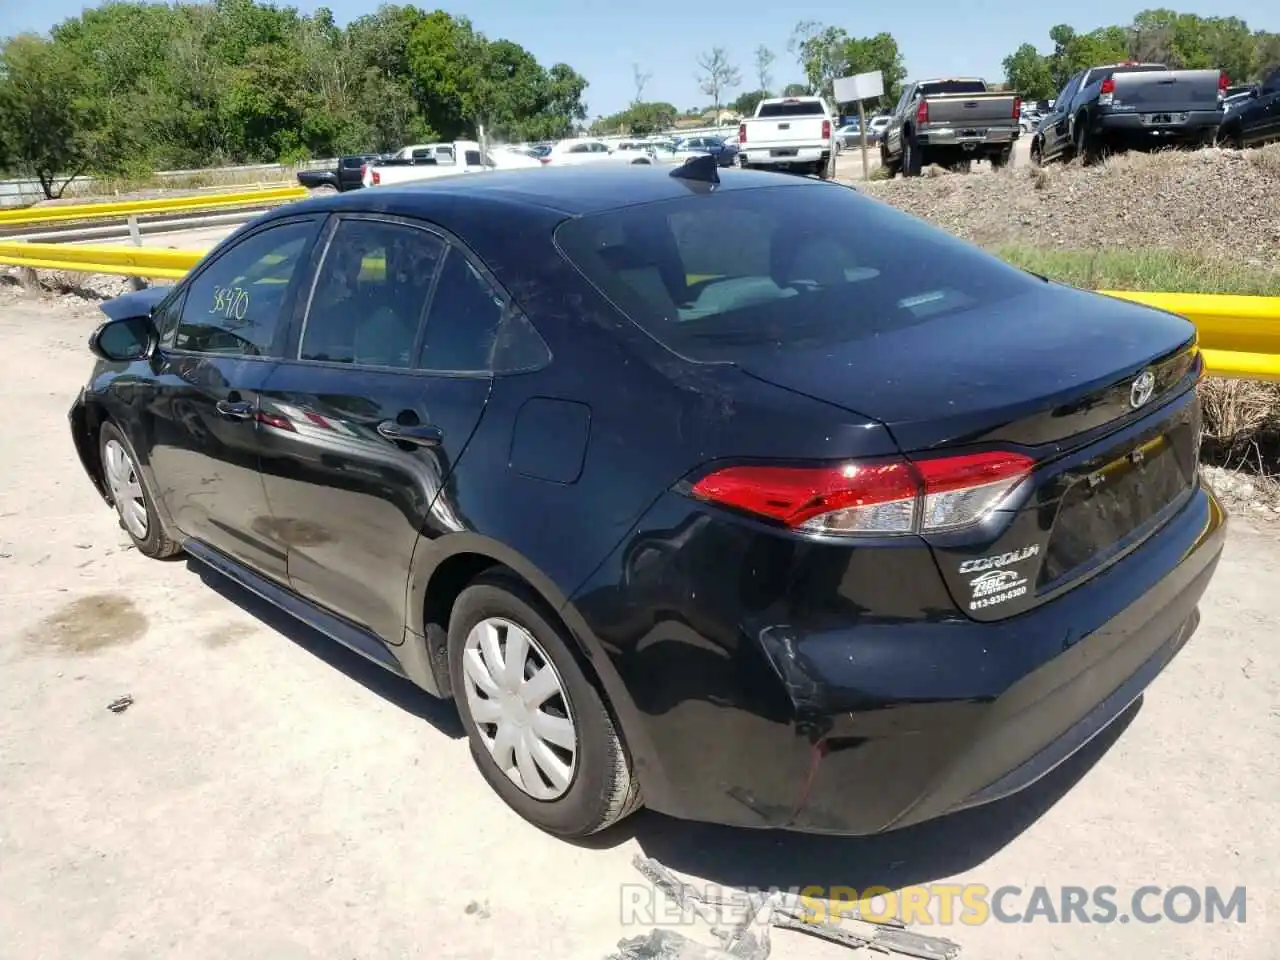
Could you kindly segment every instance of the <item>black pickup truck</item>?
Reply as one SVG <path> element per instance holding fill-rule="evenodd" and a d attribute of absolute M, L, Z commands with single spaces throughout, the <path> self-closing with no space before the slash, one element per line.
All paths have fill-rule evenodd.
<path fill-rule="evenodd" d="M 1176 145 L 1193 146 L 1212 144 L 1223 116 L 1222 104 L 1228 82 L 1226 74 L 1214 69 L 1172 70 L 1163 64 L 1130 62 L 1090 67 L 1074 75 L 1059 92 L 1050 113 L 1040 122 L 1031 144 L 1032 164 L 1076 157 L 1089 164 L 1116 150 Z"/>
<path fill-rule="evenodd" d="M 1249 146 L 1259 146 L 1274 141 L 1280 141 L 1280 67 L 1271 73 L 1260 84 L 1248 86 L 1235 104 L 1229 104 L 1222 121 L 1219 136 L 1220 143 L 1238 148 Z"/>
<path fill-rule="evenodd" d="M 296 176 L 299 184 L 309 189 L 328 187 L 344 192 L 362 187 L 362 170 L 365 164 L 379 159 L 379 154 L 365 154 L 340 157 L 336 169 L 299 171 Z"/>

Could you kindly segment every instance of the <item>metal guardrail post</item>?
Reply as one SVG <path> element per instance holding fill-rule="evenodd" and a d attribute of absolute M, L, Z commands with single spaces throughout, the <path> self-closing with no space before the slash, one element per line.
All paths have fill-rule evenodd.
<path fill-rule="evenodd" d="M 141 247 L 143 246 L 141 233 L 136 215 L 130 215 L 127 219 L 130 238 L 134 246 Z M 130 284 L 134 290 L 139 290 L 144 289 L 147 285 L 146 281 L 141 277 L 137 276 L 132 276 L 128 278 Z"/>

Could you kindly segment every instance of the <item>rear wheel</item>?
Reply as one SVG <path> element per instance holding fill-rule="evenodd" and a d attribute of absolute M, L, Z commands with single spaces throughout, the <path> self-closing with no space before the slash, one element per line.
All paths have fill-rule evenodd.
<path fill-rule="evenodd" d="M 920 149 L 912 136 L 906 136 L 903 141 L 902 172 L 903 177 L 917 177 L 921 175 L 923 164 L 923 157 Z"/>
<path fill-rule="evenodd" d="M 470 739 L 472 754 L 484 778 L 512 809 L 543 830 L 563 837 L 582 837 L 602 830 L 633 812 L 640 805 L 639 788 L 616 726 L 601 695 L 578 663 L 574 641 L 534 591 L 513 577 L 486 575 L 461 592 L 451 613 L 448 639 L 450 675 L 462 721 Z"/>
<path fill-rule="evenodd" d="M 1082 116 L 1075 122 L 1075 153 L 1083 165 L 1093 165 L 1103 159 L 1103 145 L 1099 139 L 1088 130 L 1088 119 Z"/>
<path fill-rule="evenodd" d="M 1225 147 L 1238 150 L 1244 148 L 1244 146 L 1241 127 L 1237 125 L 1219 132 L 1216 138 L 1216 145 L 1220 147 Z"/>
<path fill-rule="evenodd" d="M 1012 157 L 1012 149 L 1007 150 L 1003 150 L 988 157 L 990 163 L 993 170 L 1000 170 L 1010 165 Z"/>
<path fill-rule="evenodd" d="M 960 173 L 967 174 L 971 172 L 972 166 L 972 160 L 966 159 L 957 160 L 952 162 L 948 165 L 948 169 L 954 173 Z"/>
<path fill-rule="evenodd" d="M 162 559 L 178 553 L 182 546 L 167 536 L 138 467 L 136 454 L 121 430 L 109 420 L 103 424 L 99 436 L 99 451 L 105 480 L 122 529 L 126 532 L 140 553 L 151 558 Z"/>

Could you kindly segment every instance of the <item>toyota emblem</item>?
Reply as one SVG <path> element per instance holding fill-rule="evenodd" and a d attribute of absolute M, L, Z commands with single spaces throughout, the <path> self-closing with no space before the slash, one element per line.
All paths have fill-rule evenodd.
<path fill-rule="evenodd" d="M 1139 375 L 1133 382 L 1131 386 L 1129 401 L 1132 408 L 1137 409 L 1146 404 L 1151 398 L 1154 392 L 1156 380 L 1154 374 L 1148 370 Z"/>

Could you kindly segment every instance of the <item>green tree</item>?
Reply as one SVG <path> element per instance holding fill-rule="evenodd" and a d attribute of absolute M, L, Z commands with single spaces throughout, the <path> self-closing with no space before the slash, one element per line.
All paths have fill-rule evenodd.
<path fill-rule="evenodd" d="M 5 144 L 5 151 L 19 171 L 38 180 L 46 198 L 58 198 L 72 179 L 97 165 L 105 166 L 115 159 L 103 153 L 111 147 L 101 134 L 101 118 L 88 96 L 86 72 L 68 47 L 30 35 L 21 35 L 7 41 L 0 53 L 0 138 Z"/>
<path fill-rule="evenodd" d="M 731 110 L 741 116 L 749 116 L 753 114 L 759 102 L 769 96 L 768 91 L 764 89 L 740 94 L 729 106 Z"/>
<path fill-rule="evenodd" d="M 786 85 L 782 93 L 783 97 L 795 97 L 804 96 L 809 94 L 809 89 L 806 85 L 797 83 L 792 83 Z"/>
<path fill-rule="evenodd" d="M 846 40 L 841 57 L 846 75 L 880 71 L 883 79 L 884 93 L 880 101 L 882 107 L 895 103 L 900 95 L 906 72 L 904 61 L 895 38 L 890 34 L 883 32 L 868 38 L 854 38 Z"/>
<path fill-rule="evenodd" d="M 842 29 L 821 24 L 815 21 L 801 21 L 794 29 L 788 43 L 788 49 L 796 58 L 808 82 L 808 90 L 829 100 L 833 100 L 833 83 L 835 79 L 846 75 L 846 58 L 849 35 Z"/>
<path fill-rule="evenodd" d="M 1057 91 L 1049 58 L 1039 53 L 1032 44 L 1024 43 L 1015 52 L 1004 59 L 1003 66 L 1006 80 L 1010 88 L 1029 100 L 1052 99 Z"/>

